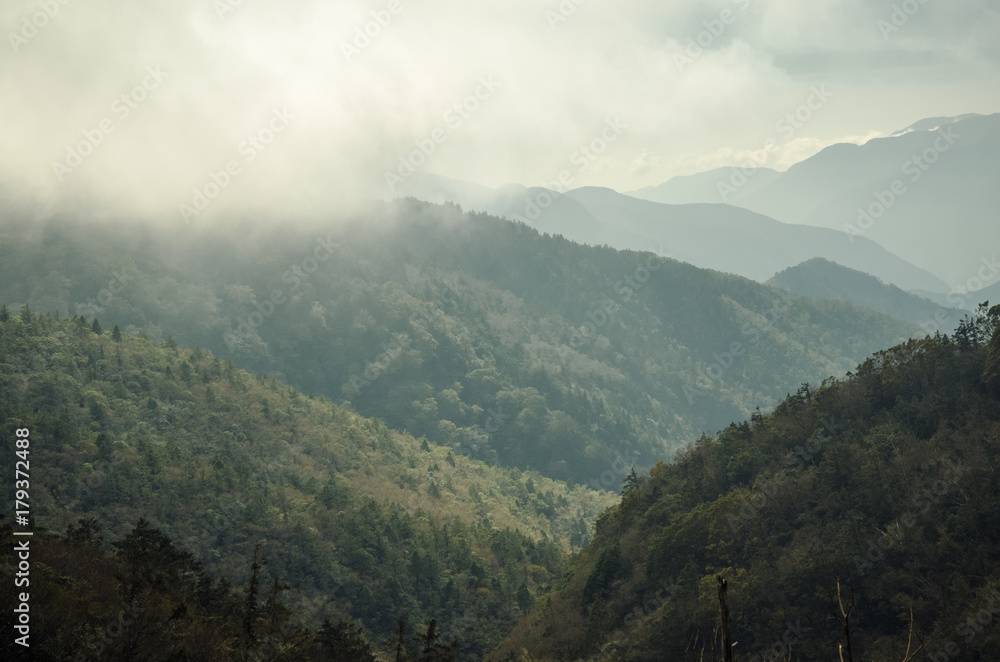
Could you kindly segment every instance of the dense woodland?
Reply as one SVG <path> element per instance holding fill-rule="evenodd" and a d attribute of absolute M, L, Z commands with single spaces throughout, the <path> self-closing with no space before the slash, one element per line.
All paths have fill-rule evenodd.
<path fill-rule="evenodd" d="M 734 660 L 839 660 L 893 662 L 930 659 L 969 662 L 995 659 L 1000 640 L 1000 474 L 1000 305 L 987 311 L 984 304 L 975 317 L 966 317 L 953 334 L 910 341 L 874 354 L 844 380 L 829 380 L 817 387 L 804 384 L 774 410 L 700 439 L 675 459 L 630 482 L 620 504 L 599 517 L 594 541 L 575 561 L 556 592 L 545 596 L 490 660 L 595 660 L 641 662 L 723 659 L 719 580 L 725 580 Z"/>
<path fill-rule="evenodd" d="M 650 246 L 650 254 L 584 246 L 487 215 L 462 213 L 458 208 L 403 200 L 318 228 L 286 223 L 194 230 L 183 233 L 132 225 L 7 223 L 0 247 L 0 303 L 116 324 L 123 332 L 205 348 L 252 372 L 270 375 L 312 395 L 320 395 L 462 454 L 602 489 L 619 490 L 624 473 L 601 478 L 616 463 L 649 468 L 704 431 L 713 432 L 781 400 L 790 385 L 843 374 L 873 352 L 919 332 L 914 325 L 840 302 L 816 302 L 744 279 L 670 260 L 670 246 Z"/>
<path fill-rule="evenodd" d="M 834 660 L 843 645 L 849 661 L 898 660 L 954 642 L 950 660 L 971 660 L 998 643 L 996 629 L 967 619 L 994 614 L 1000 513 L 993 468 L 1000 432 L 1000 307 L 966 319 L 952 335 L 909 340 L 914 325 L 840 302 L 820 302 L 655 255 L 579 245 L 492 217 L 402 200 L 334 230 L 247 227 L 234 244 L 230 227 L 192 239 L 129 226 L 11 225 L 0 247 L 0 422 L 32 430 L 32 510 L 37 539 L 38 659 L 152 660 L 483 660 L 693 660 L 721 658 L 722 622 L 731 625 L 735 659 Z M 730 619 L 720 619 L 719 582 L 725 582 Z M 15 455 L 7 453 L 0 468 L 12 475 Z M 8 548 L 2 572 L 14 568 Z"/>
<path fill-rule="evenodd" d="M 795 266 L 787 268 L 768 280 L 766 283 L 812 299 L 846 301 L 858 306 L 882 312 L 913 323 L 932 333 L 936 330 L 950 332 L 967 311 L 950 307 L 944 307 L 928 299 L 906 292 L 894 285 L 885 283 L 873 276 L 837 264 L 822 258 L 815 258 Z M 941 296 L 950 306 L 961 305 L 967 300 L 965 295 L 950 294 Z"/>
<path fill-rule="evenodd" d="M 401 617 L 418 626 L 436 620 L 441 639 L 457 639 L 459 659 L 480 659 L 564 570 L 569 552 L 589 540 L 589 525 L 613 495 L 568 487 L 534 473 L 491 467 L 398 432 L 318 398 L 309 398 L 274 380 L 255 377 L 200 350 L 181 350 L 171 341 L 157 343 L 77 318 L 59 320 L 23 309 L 16 317 L 0 309 L 0 419 L 8 426 L 31 429 L 31 505 L 35 525 L 56 533 L 78 526 L 82 517 L 96 520 L 94 535 L 122 542 L 142 519 L 212 576 L 244 588 L 257 549 L 268 565 L 260 572 L 261 595 L 278 581 L 283 602 L 303 624 L 317 630 L 323 621 L 360 623 L 376 646 L 388 648 Z M 64 607 L 43 602 L 37 610 L 66 614 L 55 622 L 72 622 L 82 637 L 108 619 L 109 609 L 125 598 L 108 601 L 107 577 L 87 574 L 90 565 L 82 559 L 56 573 L 68 576 Z M 184 626 L 209 628 L 215 607 L 202 605 L 207 611 Z M 122 561 L 106 545 L 93 553 L 113 565 Z M 188 599 L 183 591 L 162 598 L 181 609 Z M 81 640 L 53 638 L 51 645 L 67 651 Z M 0 462 L 6 475 L 13 475 L 14 455 L 11 451 Z M 12 568 L 11 547 L 5 546 L 7 572 Z"/>

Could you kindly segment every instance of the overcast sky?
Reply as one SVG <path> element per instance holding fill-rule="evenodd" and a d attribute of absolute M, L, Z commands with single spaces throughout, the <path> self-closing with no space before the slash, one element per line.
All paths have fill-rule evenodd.
<path fill-rule="evenodd" d="M 0 11 L 7 42 L 0 51 L 1 181 L 53 210 L 84 203 L 111 212 L 177 219 L 180 205 L 197 203 L 194 188 L 204 191 L 231 160 L 238 168 L 200 219 L 228 212 L 327 213 L 355 196 L 385 197 L 387 177 L 420 142 L 434 148 L 419 169 L 496 187 L 508 182 L 542 185 L 569 168 L 575 185 L 599 185 L 628 190 L 739 161 L 770 138 L 779 143 L 766 164 L 780 170 L 836 141 L 860 141 L 897 130 L 927 116 L 1000 112 L 1000 4 L 995 0 L 896 2 L 910 11 L 893 13 L 893 0 L 720 0 L 713 2 L 645 0 L 516 0 L 459 2 L 439 0 L 291 0 L 5 1 Z M 603 136 L 616 136 L 593 161 L 573 152 Z M 86 139 L 97 145 L 78 161 L 66 152 Z M 777 124 L 799 108 L 801 126 Z M 617 135 L 604 129 L 614 119 L 627 126 Z M 465 101 L 461 113 L 448 110 Z"/>

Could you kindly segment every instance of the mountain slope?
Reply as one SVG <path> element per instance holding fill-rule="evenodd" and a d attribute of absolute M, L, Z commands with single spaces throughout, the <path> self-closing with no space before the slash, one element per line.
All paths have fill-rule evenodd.
<path fill-rule="evenodd" d="M 1000 205 L 1000 193 L 994 183 L 1000 178 L 1000 113 L 924 120 L 885 138 L 873 139 L 862 145 L 836 144 L 799 163 L 761 185 L 748 184 L 725 201 L 785 222 L 851 232 L 853 244 L 862 238 L 871 239 L 908 262 L 931 271 L 949 283 L 961 284 L 976 275 L 982 258 L 990 258 L 1000 237 L 995 214 Z M 916 287 L 888 278 L 867 268 L 836 260 L 909 290 L 948 291 L 938 288 Z M 720 195 L 701 184 L 691 189 L 704 195 L 700 202 L 721 202 Z M 688 180 L 694 182 L 715 176 L 703 173 Z M 655 190 L 635 193 L 638 196 L 655 195 Z M 993 272 L 991 282 L 998 281 L 1000 274 Z"/>
<path fill-rule="evenodd" d="M 803 296 L 818 299 L 847 301 L 854 305 L 882 312 L 918 325 L 932 333 L 938 329 L 937 319 L 951 320 L 956 324 L 968 311 L 952 308 L 945 308 L 927 299 L 905 292 L 874 277 L 821 258 L 815 258 L 780 272 L 766 283 Z"/>
<path fill-rule="evenodd" d="M 646 187 L 633 191 L 625 191 L 626 195 L 649 201 L 675 205 L 705 203 L 719 203 L 736 204 L 740 196 L 768 185 L 780 177 L 781 173 L 772 169 L 755 167 L 749 168 L 724 167 L 690 175 L 673 177 L 660 185 Z"/>
<path fill-rule="evenodd" d="M 603 660 L 615 662 L 709 659 L 720 622 L 717 576 L 726 579 L 733 640 L 739 647 L 736 659 L 837 659 L 838 644 L 853 648 L 854 660 L 903 660 L 906 652 L 920 651 L 918 658 L 971 662 L 993 658 L 1000 639 L 994 616 L 1000 609 L 1000 465 L 1000 390 L 995 368 L 1000 362 L 1000 305 L 947 336 L 914 341 L 874 354 L 848 380 L 799 389 L 772 413 L 729 427 L 715 438 L 703 437 L 672 464 L 664 464 L 630 485 L 620 504 L 598 519 L 595 537 L 556 592 L 547 596 L 488 660 Z M 848 634 L 835 619 L 841 605 L 851 613 Z"/>
<path fill-rule="evenodd" d="M 101 322 L 206 348 L 244 368 L 282 378 L 306 392 L 334 398 L 362 413 L 466 455 L 604 489 L 618 490 L 629 466 L 648 467 L 672 453 L 681 439 L 719 428 L 783 397 L 787 384 L 843 374 L 871 351 L 919 331 L 910 324 L 841 303 L 807 301 L 738 277 L 707 271 L 654 255 L 583 246 L 484 215 L 460 214 L 453 208 L 407 201 L 375 208 L 370 216 L 330 229 L 284 227 L 243 231 L 238 241 L 226 230 L 175 236 L 127 227 L 32 228 L 0 248 L 0 300 L 66 313 L 91 298 Z"/>
<path fill-rule="evenodd" d="M 636 250 L 662 250 L 675 258 L 702 267 L 733 273 L 762 282 L 779 271 L 813 257 L 821 256 L 878 276 L 903 288 L 946 292 L 948 288 L 940 279 L 892 254 L 865 238 L 850 238 L 841 232 L 784 223 L 729 205 L 653 204 L 603 188 L 590 187 L 572 190 L 561 194 L 545 189 L 507 185 L 489 197 L 478 185 L 425 174 L 405 190 L 414 197 L 434 201 L 449 199 L 463 206 L 522 221 L 542 232 L 561 235 L 580 243 Z M 709 173 L 695 188 L 708 186 L 715 176 Z M 761 172 L 761 181 L 767 178 L 767 172 Z M 692 182 L 681 182 L 679 189 Z"/>
<path fill-rule="evenodd" d="M 888 252 L 873 242 L 858 238 L 852 245 L 841 232 L 778 222 L 771 218 L 729 206 L 704 204 L 672 206 L 637 199 L 602 188 L 582 188 L 566 194 L 582 204 L 594 217 L 608 225 L 640 235 L 670 251 L 676 251 L 675 257 L 708 268 L 737 273 L 762 282 L 778 271 L 813 257 L 821 257 L 859 269 L 867 269 L 886 281 L 903 283 L 907 287 L 940 288 L 943 284 L 928 273 L 916 268 Z"/>
<path fill-rule="evenodd" d="M 5 429 L 24 428 L 31 430 L 31 510 L 34 526 L 61 532 L 81 518 L 93 517 L 108 537 L 123 537 L 144 517 L 215 576 L 242 585 L 257 544 L 268 559 L 267 573 L 290 586 L 284 597 L 288 605 L 309 605 L 313 628 L 324 618 L 359 620 L 379 638 L 392 634 L 400 615 L 415 623 L 437 618 L 446 632 L 463 633 L 465 659 L 477 659 L 505 633 L 513 616 L 563 572 L 566 552 L 586 541 L 587 526 L 612 496 L 558 483 L 536 474 L 491 467 L 389 429 L 322 399 L 308 397 L 277 381 L 252 376 L 200 350 L 179 350 L 175 343 L 156 344 L 146 338 L 100 330 L 79 318 L 58 320 L 24 311 L 14 318 L 0 307 L 0 417 Z M 13 476 L 15 455 L 5 452 L 0 466 Z"/>

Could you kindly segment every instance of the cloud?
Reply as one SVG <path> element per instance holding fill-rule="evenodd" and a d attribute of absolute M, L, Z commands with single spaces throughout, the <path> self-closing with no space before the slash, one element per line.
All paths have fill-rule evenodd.
<path fill-rule="evenodd" d="M 630 169 L 633 174 L 640 176 L 646 173 L 651 169 L 659 166 L 661 162 L 662 158 L 651 154 L 648 149 L 644 149 L 632 163 Z"/>
<path fill-rule="evenodd" d="M 360 197 L 377 198 L 386 195 L 386 174 L 439 128 L 448 132 L 420 168 L 496 186 L 511 182 L 542 184 L 567 167 L 574 151 L 596 138 L 609 118 L 621 118 L 630 128 L 576 183 L 631 189 L 683 173 L 685 168 L 758 148 L 781 116 L 798 105 L 813 83 L 828 82 L 838 90 L 837 101 L 783 148 L 789 159 L 851 134 L 895 130 L 927 115 L 995 111 L 998 100 L 997 12 L 988 3 L 924 4 L 885 40 L 876 22 L 891 17 L 893 2 L 752 0 L 702 2 L 494 0 L 459 4 L 437 0 L 345 0 L 334 3 L 311 0 L 183 0 L 121 4 L 109 0 L 4 2 L 0 15 L 9 43 L 0 60 L 0 85 L 16 92 L 0 97 L 1 186 L 52 212 L 128 214 L 181 222 L 180 206 L 221 188 L 194 222 L 207 223 L 223 215 L 259 214 L 322 217 Z M 475 92 L 482 76 L 493 76 L 501 86 L 456 126 L 449 126 L 447 112 Z M 711 38 L 681 71 L 675 57 L 707 30 Z M 162 84 L 124 102 L 148 75 L 149 66 L 166 72 Z M 281 132 L 267 131 L 276 111 L 295 116 Z M 88 152 L 68 174 L 57 168 L 81 150 Z M 223 188 L 218 182 L 233 161 L 240 167 Z M 948 98 L 941 98 L 940 85 L 951 85 Z"/>

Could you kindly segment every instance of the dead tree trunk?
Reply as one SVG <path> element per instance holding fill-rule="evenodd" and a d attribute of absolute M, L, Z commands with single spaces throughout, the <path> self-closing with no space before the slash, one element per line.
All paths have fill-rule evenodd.
<path fill-rule="evenodd" d="M 730 615 L 727 596 L 727 582 L 721 575 L 717 575 L 718 589 L 718 596 L 720 604 L 720 613 L 722 637 L 722 656 L 723 662 L 733 662 L 733 656 L 730 626 Z"/>
<path fill-rule="evenodd" d="M 837 596 L 840 613 L 839 621 L 843 629 L 846 645 L 841 645 L 839 649 L 841 662 L 849 662 L 853 662 L 853 654 L 851 642 L 850 625 L 850 619 L 853 609 L 855 600 L 853 583 L 851 587 L 849 601 L 846 608 L 841 593 L 841 588 L 839 578 L 836 579 L 837 592 Z M 846 661 L 844 657 L 846 647 Z"/>

